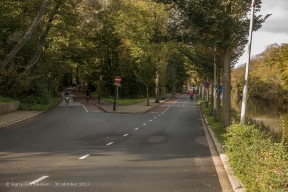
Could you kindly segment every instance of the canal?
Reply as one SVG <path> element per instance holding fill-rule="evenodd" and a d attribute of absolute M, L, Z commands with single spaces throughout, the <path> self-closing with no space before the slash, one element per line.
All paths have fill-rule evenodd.
<path fill-rule="evenodd" d="M 268 126 L 271 131 L 272 132 L 277 133 L 282 132 L 280 117 L 280 113 L 284 121 L 285 125 L 286 137 L 288 140 L 288 104 L 281 104 L 271 101 L 270 101 L 249 97 L 247 101 L 247 109 L 246 116 L 250 118 L 258 121 L 262 121 L 266 126 Z M 238 99 L 236 94 L 231 94 L 231 104 L 232 108 L 236 110 L 237 112 L 241 113 L 241 109 L 242 101 L 238 102 Z"/>

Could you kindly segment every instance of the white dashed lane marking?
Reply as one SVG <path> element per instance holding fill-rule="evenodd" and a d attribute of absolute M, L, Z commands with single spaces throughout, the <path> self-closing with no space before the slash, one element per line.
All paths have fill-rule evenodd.
<path fill-rule="evenodd" d="M 105 145 L 109 145 L 108 146 L 113 144 L 113 142 L 111 142 Z"/>
<path fill-rule="evenodd" d="M 81 158 L 81 160 L 91 155 L 89 154 L 86 155 L 79 158 L 80 160 Z"/>
<path fill-rule="evenodd" d="M 127 134 L 122 135 L 125 137 L 129 135 Z"/>
<path fill-rule="evenodd" d="M 29 183 L 31 185 L 38 183 L 40 181 L 41 181 L 46 178 L 50 176 L 43 176 Z"/>
<path fill-rule="evenodd" d="M 138 128 L 135 128 L 135 130 L 138 130 Z"/>

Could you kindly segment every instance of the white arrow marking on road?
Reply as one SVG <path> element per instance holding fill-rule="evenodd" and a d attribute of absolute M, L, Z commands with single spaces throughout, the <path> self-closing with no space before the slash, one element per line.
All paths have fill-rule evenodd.
<path fill-rule="evenodd" d="M 41 177 L 40 178 L 29 183 L 31 185 L 32 185 L 50 176 L 43 176 Z"/>
<path fill-rule="evenodd" d="M 129 135 L 127 134 L 122 135 L 125 137 Z"/>
<path fill-rule="evenodd" d="M 114 143 L 112 142 L 109 143 L 105 145 L 112 145 Z"/>
<path fill-rule="evenodd" d="M 86 155 L 81 157 L 78 159 L 83 159 L 91 155 L 89 154 Z"/>

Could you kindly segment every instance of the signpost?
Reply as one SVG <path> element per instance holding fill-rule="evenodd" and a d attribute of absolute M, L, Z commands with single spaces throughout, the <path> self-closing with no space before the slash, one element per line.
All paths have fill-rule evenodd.
<path fill-rule="evenodd" d="M 115 95 L 114 100 L 113 111 L 117 111 L 117 106 L 118 92 L 118 87 L 122 85 L 120 83 L 121 81 L 121 77 L 120 76 L 116 76 L 115 79 L 114 83 L 115 87 Z"/>

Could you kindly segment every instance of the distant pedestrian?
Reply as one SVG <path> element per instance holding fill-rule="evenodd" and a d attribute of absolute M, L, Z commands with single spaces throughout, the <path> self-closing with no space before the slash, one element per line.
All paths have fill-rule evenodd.
<path fill-rule="evenodd" d="M 238 98 L 238 104 L 241 100 L 242 101 L 243 96 L 243 92 L 241 91 L 239 91 Z"/>
<path fill-rule="evenodd" d="M 86 91 L 86 101 L 88 102 L 90 100 L 91 96 L 90 90 L 88 88 Z"/>

